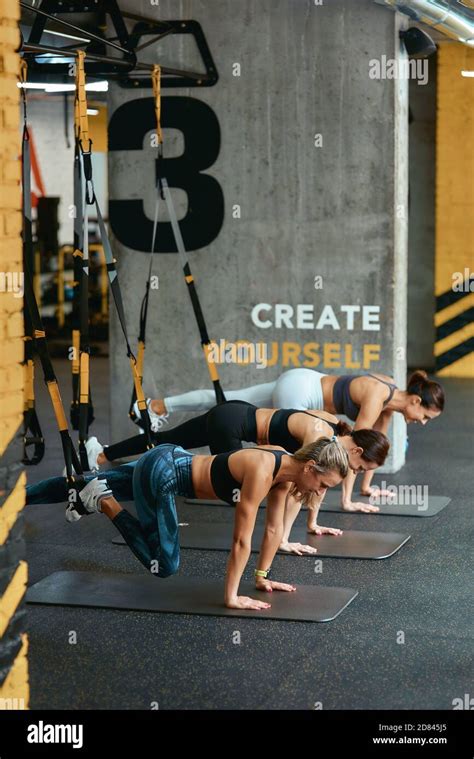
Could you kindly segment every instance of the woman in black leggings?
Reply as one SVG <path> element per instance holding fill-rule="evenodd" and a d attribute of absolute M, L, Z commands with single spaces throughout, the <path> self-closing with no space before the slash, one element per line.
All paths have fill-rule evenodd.
<path fill-rule="evenodd" d="M 230 401 L 219 405 L 202 415 L 164 432 L 153 433 L 154 442 L 159 445 L 171 443 L 181 446 L 186 450 L 208 446 L 213 454 L 242 449 L 243 441 L 263 445 L 280 446 L 291 453 L 308 444 L 321 438 L 335 436 L 348 455 L 350 469 L 355 472 L 364 472 L 383 465 L 389 450 L 389 441 L 383 433 L 372 430 L 352 431 L 349 426 L 325 411 L 303 411 L 292 409 L 260 409 L 246 402 Z M 97 467 L 116 458 L 140 454 L 147 448 L 143 434 L 130 439 L 102 449 L 95 438 Z M 299 543 L 290 543 L 289 538 L 292 526 L 301 507 L 299 501 L 289 498 L 286 511 L 284 537 L 280 550 L 301 554 L 310 552 L 310 547 Z M 308 510 L 307 526 L 308 532 L 319 535 L 323 534 L 340 535 L 342 530 L 318 525 L 317 521 L 322 498 L 314 500 L 313 507 Z M 368 512 L 380 510 L 373 505 L 361 503 L 358 508 Z M 344 482 L 341 499 L 344 504 Z"/>

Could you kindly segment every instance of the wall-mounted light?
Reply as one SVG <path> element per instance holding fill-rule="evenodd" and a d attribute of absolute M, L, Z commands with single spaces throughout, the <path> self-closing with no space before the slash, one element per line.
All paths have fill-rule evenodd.
<path fill-rule="evenodd" d="M 410 27 L 409 29 L 400 31 L 399 36 L 404 42 L 407 53 L 410 57 L 417 58 L 426 58 L 433 54 L 436 50 L 436 45 L 432 38 L 424 31 L 417 27 Z"/>
<path fill-rule="evenodd" d="M 73 84 L 39 83 L 33 82 L 25 83 L 17 83 L 17 87 L 28 89 L 36 89 L 43 90 L 50 93 L 59 92 L 57 93 L 75 91 L 75 85 Z M 86 84 L 85 91 L 98 92 L 108 92 L 108 81 L 104 80 L 105 81 L 99 81 Z"/>
<path fill-rule="evenodd" d="M 99 110 L 94 108 L 87 108 L 87 115 L 94 116 L 98 115 L 99 114 Z"/>

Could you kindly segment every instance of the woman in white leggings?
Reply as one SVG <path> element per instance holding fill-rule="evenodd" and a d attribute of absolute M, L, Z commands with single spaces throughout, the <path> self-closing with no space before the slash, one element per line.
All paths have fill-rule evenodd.
<path fill-rule="evenodd" d="M 303 368 L 297 368 L 285 372 L 273 381 L 237 390 L 225 391 L 226 400 L 238 400 L 245 401 L 260 408 L 292 408 L 304 410 L 313 409 L 323 410 L 324 402 L 321 381 L 326 375 L 314 370 Z M 214 390 L 206 389 L 199 389 L 178 395 L 167 397 L 161 400 L 152 401 L 152 410 L 161 415 L 177 412 L 184 412 L 205 411 L 211 409 L 216 403 Z"/>
<path fill-rule="evenodd" d="M 426 372 L 418 370 L 412 373 L 407 382 L 407 390 L 399 390 L 392 378 L 382 374 L 342 375 L 328 375 L 311 369 L 297 368 L 284 372 L 276 381 L 225 393 L 227 400 L 242 400 L 261 408 L 273 408 L 303 410 L 323 410 L 333 414 L 343 414 L 356 423 L 353 429 L 372 429 L 387 434 L 393 413 L 401 413 L 408 424 L 412 422 L 424 424 L 440 415 L 444 408 L 444 392 L 440 383 L 428 379 Z M 169 413 L 177 411 L 206 411 L 215 404 L 214 391 L 196 390 L 182 395 L 156 400 L 146 399 L 153 431 L 158 432 Z M 342 506 L 348 511 L 379 511 L 378 507 L 362 502 L 352 502 L 352 496 L 355 474 L 350 471 L 345 482 L 345 501 Z M 364 473 L 361 489 L 363 495 L 376 497 L 390 493 L 371 486 L 373 471 Z"/>

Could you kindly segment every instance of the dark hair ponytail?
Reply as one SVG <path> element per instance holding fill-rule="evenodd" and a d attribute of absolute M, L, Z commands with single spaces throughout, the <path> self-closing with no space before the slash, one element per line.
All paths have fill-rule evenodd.
<path fill-rule="evenodd" d="M 443 388 L 438 382 L 428 379 L 427 373 L 422 370 L 416 370 L 410 376 L 407 383 L 407 393 L 419 396 L 423 407 L 428 408 L 435 408 L 436 410 L 443 411 L 445 402 L 445 394 Z"/>
<path fill-rule="evenodd" d="M 340 420 L 335 429 L 336 436 L 350 436 L 358 447 L 363 449 L 362 457 L 366 462 L 375 463 L 379 466 L 383 465 L 390 449 L 390 444 L 389 440 L 385 434 L 375 430 L 369 429 L 355 430 L 345 422 Z"/>
<path fill-rule="evenodd" d="M 335 432 L 336 436 L 344 436 L 351 435 L 352 431 L 352 427 L 348 424 L 345 422 L 341 420 L 340 419 L 335 427 Z"/>
<path fill-rule="evenodd" d="M 378 431 L 369 429 L 356 430 L 351 432 L 351 436 L 356 445 L 363 449 L 362 457 L 366 462 L 374 463 L 378 466 L 383 465 L 390 449 L 390 443 L 386 435 Z"/>

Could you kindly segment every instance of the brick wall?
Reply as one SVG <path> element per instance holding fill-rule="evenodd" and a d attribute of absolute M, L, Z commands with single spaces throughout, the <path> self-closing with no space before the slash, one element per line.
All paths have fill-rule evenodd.
<path fill-rule="evenodd" d="M 28 640 L 25 631 L 25 609 L 23 603 L 27 577 L 23 536 L 23 518 L 25 477 L 20 463 L 21 449 L 19 434 L 21 428 L 23 405 L 23 335 L 22 298 L 9 287 L 9 275 L 18 275 L 22 272 L 20 164 L 19 118 L 20 118 L 18 81 L 19 57 L 15 51 L 19 44 L 18 21 L 20 9 L 17 0 L 0 0 L 0 286 L 0 341 L 1 349 L 0 372 L 0 708 L 27 708 L 29 695 L 27 657 Z"/>

